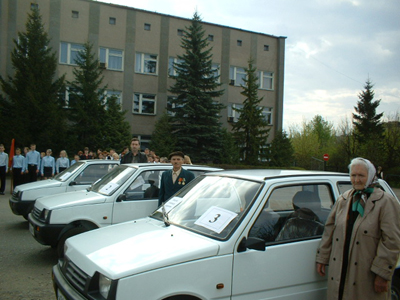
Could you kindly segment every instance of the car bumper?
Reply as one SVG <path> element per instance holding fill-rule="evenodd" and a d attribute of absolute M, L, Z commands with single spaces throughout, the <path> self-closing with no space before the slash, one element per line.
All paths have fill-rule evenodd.
<path fill-rule="evenodd" d="M 22 201 L 11 198 L 9 200 L 9 205 L 12 211 L 15 215 L 19 215 L 26 216 L 31 212 L 34 206 L 35 202 L 35 200 L 27 201 Z"/>
<path fill-rule="evenodd" d="M 65 226 L 64 224 L 56 224 L 58 225 L 44 223 L 37 220 L 32 217 L 32 214 L 29 214 L 28 217 L 29 225 L 29 229 L 33 237 L 40 243 L 44 245 L 47 245 L 56 246 L 61 232 Z"/>
<path fill-rule="evenodd" d="M 55 291 L 56 299 L 78 300 L 87 300 L 87 298 L 85 298 L 77 291 L 70 284 L 66 279 L 61 271 L 60 265 L 58 264 L 54 266 L 53 267 L 52 272 L 52 276 L 54 291 Z"/>

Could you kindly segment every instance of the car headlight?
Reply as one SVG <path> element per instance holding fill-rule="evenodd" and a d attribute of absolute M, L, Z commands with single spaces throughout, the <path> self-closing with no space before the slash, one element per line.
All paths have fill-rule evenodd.
<path fill-rule="evenodd" d="M 108 299 L 108 295 L 111 287 L 112 280 L 105 276 L 101 274 L 99 274 L 99 293 L 106 299 Z"/>
<path fill-rule="evenodd" d="M 49 217 L 50 217 L 51 210 L 45 209 L 44 208 L 42 214 L 44 221 L 49 221 Z"/>

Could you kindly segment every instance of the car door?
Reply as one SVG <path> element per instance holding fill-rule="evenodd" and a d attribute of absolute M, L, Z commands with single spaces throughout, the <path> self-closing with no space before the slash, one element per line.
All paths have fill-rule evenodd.
<path fill-rule="evenodd" d="M 265 244 L 265 251 L 237 248 L 234 254 L 232 286 L 232 299 L 270 299 L 317 300 L 326 299 L 326 279 L 319 276 L 316 271 L 315 256 L 322 232 L 324 223 L 334 202 L 333 188 L 330 182 L 310 183 L 297 183 L 293 182 L 282 186 L 276 185 L 270 188 L 269 196 L 262 210 L 253 223 L 249 225 L 247 238 L 253 237 L 263 239 Z"/>
<path fill-rule="evenodd" d="M 155 171 L 147 170 L 140 172 L 124 191 L 114 200 L 113 214 L 112 223 L 114 224 L 132 220 L 148 216 L 158 208 L 158 193 L 160 185 L 161 173 L 166 170 L 158 170 Z"/>
<path fill-rule="evenodd" d="M 67 192 L 72 191 L 83 190 L 87 188 L 100 178 L 104 176 L 110 170 L 119 164 L 111 164 L 105 163 L 103 164 L 90 164 L 85 168 L 77 174 L 75 176 L 74 180 L 70 182 L 70 183 L 67 187 Z"/>

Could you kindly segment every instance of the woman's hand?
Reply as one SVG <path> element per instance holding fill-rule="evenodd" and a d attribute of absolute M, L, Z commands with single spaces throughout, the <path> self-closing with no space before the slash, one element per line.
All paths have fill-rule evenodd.
<path fill-rule="evenodd" d="M 387 292 L 388 290 L 388 281 L 387 281 L 378 275 L 376 275 L 374 283 L 374 286 L 375 292 L 379 293 L 383 292 Z"/>
<path fill-rule="evenodd" d="M 323 277 L 324 275 L 325 277 L 325 269 L 326 265 L 325 264 L 317 263 L 317 271 L 319 275 Z"/>

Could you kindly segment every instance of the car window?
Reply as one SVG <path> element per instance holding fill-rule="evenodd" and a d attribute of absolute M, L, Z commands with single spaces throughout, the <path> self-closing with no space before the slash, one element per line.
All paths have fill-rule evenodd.
<path fill-rule="evenodd" d="M 352 189 L 352 185 L 350 181 L 346 182 L 338 182 L 337 185 L 338 189 L 340 194 L 342 194 L 347 191 L 351 189 Z"/>
<path fill-rule="evenodd" d="M 96 181 L 110 171 L 113 167 L 117 166 L 117 164 L 91 164 L 93 165 L 89 165 L 75 178 L 75 182 L 79 185 L 80 184 L 84 185 L 85 184 L 91 184 Z"/>
<path fill-rule="evenodd" d="M 84 162 L 78 162 L 58 174 L 54 177 L 54 179 L 59 181 L 64 182 L 69 178 L 75 173 L 80 172 L 78 171 L 84 164 Z"/>
<path fill-rule="evenodd" d="M 327 184 L 315 184 L 313 185 L 300 185 L 279 187 L 273 190 L 268 199 L 262 211 L 250 231 L 249 236 L 258 237 L 264 239 L 266 243 L 274 243 L 292 240 L 306 239 L 321 236 L 327 217 L 334 202 L 331 186 Z"/>
<path fill-rule="evenodd" d="M 137 200 L 146 199 L 158 199 L 160 185 L 161 173 L 166 170 L 158 171 L 145 171 L 140 174 L 129 186 L 124 193 L 126 197 L 125 201 Z"/>

